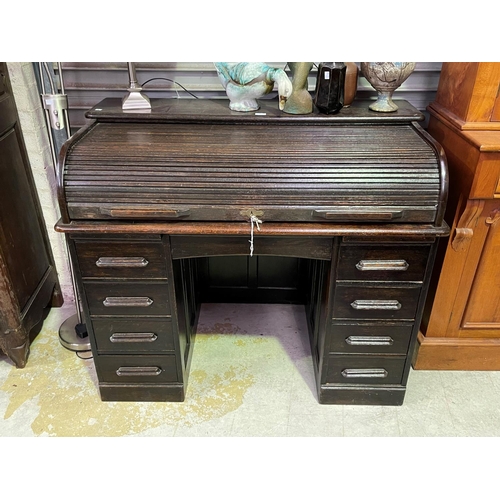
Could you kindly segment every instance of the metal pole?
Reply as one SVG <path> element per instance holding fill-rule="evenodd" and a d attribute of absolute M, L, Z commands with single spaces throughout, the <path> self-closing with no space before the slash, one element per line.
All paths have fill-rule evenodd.
<path fill-rule="evenodd" d="M 46 122 L 48 129 L 48 133 L 52 158 L 53 162 L 54 170 L 55 172 L 55 167 L 57 164 L 56 150 L 53 135 L 50 129 L 50 123 L 49 110 L 44 106 L 45 113 L 46 117 Z M 48 70 L 44 64 L 46 63 L 39 63 L 40 80 L 42 88 L 42 94 L 45 95 L 46 91 L 44 75 L 44 69 L 47 74 L 47 78 L 50 78 L 50 75 L 48 74 Z"/>
<path fill-rule="evenodd" d="M 54 118 L 51 114 L 56 109 L 58 113 L 62 110 L 62 125 L 56 122 L 56 129 L 60 130 L 66 127 L 66 140 L 72 136 L 71 131 L 63 78 L 61 63 L 56 62 L 60 80 L 61 95 L 56 92 L 55 86 L 47 63 L 39 63 L 40 76 L 50 145 L 53 162 L 54 173 L 57 179 L 57 173 L 58 161 L 56 147 L 52 131 Z M 85 326 L 82 322 L 81 305 L 80 295 L 77 288 L 67 237 L 65 237 L 65 244 L 69 262 L 69 267 L 71 282 L 74 294 L 76 314 L 66 319 L 61 325 L 59 331 L 59 336 L 61 344 L 68 349 L 77 352 L 86 352 L 90 351 L 90 347 L 88 336 L 85 336 Z M 52 94 L 47 94 L 43 75 L 45 70 L 47 78 L 50 84 Z M 64 96 L 62 108 L 60 99 Z"/>
<path fill-rule="evenodd" d="M 69 119 L 69 111 L 68 107 L 66 107 L 63 112 L 67 128 L 67 138 L 69 139 L 72 135 L 71 131 L 71 127 Z M 65 94 L 64 80 L 62 67 L 60 62 L 57 62 L 57 66 L 59 74 L 60 79 L 61 91 L 62 94 Z"/>

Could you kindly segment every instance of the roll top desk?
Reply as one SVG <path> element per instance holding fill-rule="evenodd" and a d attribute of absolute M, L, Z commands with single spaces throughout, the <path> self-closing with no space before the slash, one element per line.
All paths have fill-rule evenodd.
<path fill-rule="evenodd" d="M 403 402 L 408 374 L 438 240 L 449 233 L 443 217 L 447 194 L 447 165 L 440 146 L 416 123 L 424 117 L 405 101 L 397 112 L 386 116 L 354 105 L 333 116 L 315 114 L 299 116 L 281 114 L 275 101 L 263 101 L 258 113 L 232 113 L 225 100 L 153 100 L 149 112 L 122 112 L 119 99 L 106 99 L 87 113 L 90 122 L 63 145 L 59 167 L 59 195 L 62 218 L 55 228 L 67 235 L 84 316 L 90 336 L 102 401 L 184 401 L 200 303 L 211 298 L 199 293 L 204 286 L 203 262 L 214 257 L 297 259 L 300 263 L 300 301 L 305 307 L 319 403 L 399 405 Z"/>

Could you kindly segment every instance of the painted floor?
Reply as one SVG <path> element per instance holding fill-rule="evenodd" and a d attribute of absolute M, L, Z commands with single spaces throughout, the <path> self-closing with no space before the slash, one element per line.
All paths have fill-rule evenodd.
<path fill-rule="evenodd" d="M 203 304 L 195 345 L 187 394 L 185 403 L 102 402 L 99 397 L 93 361 L 81 359 L 60 345 L 57 331 L 63 320 L 75 313 L 71 305 L 52 310 L 44 323 L 43 329 L 34 341 L 26 369 L 16 369 L 6 356 L 0 354 L 0 437 L 48 436 L 71 437 L 127 436 L 296 437 L 331 437 L 468 436 L 485 437 L 500 436 L 500 372 L 411 371 L 404 405 L 399 407 L 345 406 L 319 405 L 316 397 L 312 362 L 302 306 L 281 305 Z"/>

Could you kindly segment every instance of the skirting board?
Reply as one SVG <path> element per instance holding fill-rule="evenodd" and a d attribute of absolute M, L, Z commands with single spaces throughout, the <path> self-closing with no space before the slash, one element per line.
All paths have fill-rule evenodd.
<path fill-rule="evenodd" d="M 500 339 L 447 338 L 439 337 L 426 337 L 419 331 L 418 338 L 418 343 L 413 358 L 412 367 L 416 370 L 454 370 L 477 371 L 493 371 L 500 370 Z"/>

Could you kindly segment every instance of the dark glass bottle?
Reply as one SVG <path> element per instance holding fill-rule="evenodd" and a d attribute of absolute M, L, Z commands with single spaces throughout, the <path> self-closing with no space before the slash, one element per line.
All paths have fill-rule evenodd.
<path fill-rule="evenodd" d="M 327 114 L 333 114 L 339 112 L 344 104 L 344 87 L 346 71 L 346 65 L 342 62 L 323 62 L 319 64 L 317 78 L 314 103 L 320 112 Z"/>

